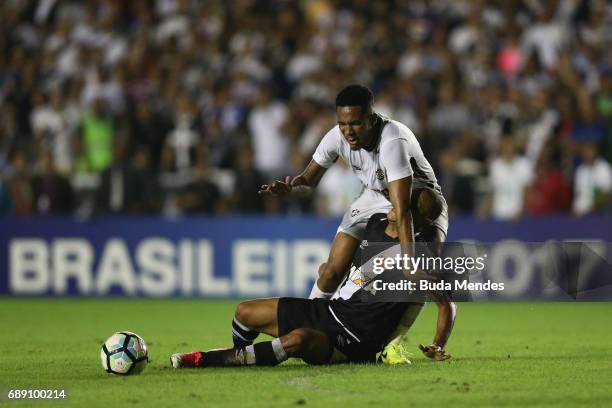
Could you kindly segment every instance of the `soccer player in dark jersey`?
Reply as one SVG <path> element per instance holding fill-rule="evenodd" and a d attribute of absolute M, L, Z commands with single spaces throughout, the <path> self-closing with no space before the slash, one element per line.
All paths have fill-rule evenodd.
<path fill-rule="evenodd" d="M 233 348 L 203 352 L 179 353 L 171 355 L 171 363 L 174 368 L 255 365 L 275 365 L 291 357 L 301 358 L 309 364 L 325 364 L 341 362 L 374 362 L 377 355 L 396 334 L 400 323 L 410 326 L 418 315 L 423 305 L 421 301 L 378 301 L 372 290 L 372 281 L 366 282 L 359 270 L 380 252 L 381 247 L 362 245 L 357 251 L 350 273 L 332 299 L 271 298 L 246 301 L 238 305 L 232 325 Z M 441 296 L 436 295 L 439 315 L 433 349 L 420 346 L 425 355 L 436 360 L 444 360 L 450 356 L 443 351 L 454 323 L 454 308 Z M 395 215 L 393 210 L 388 214 L 373 214 L 365 229 L 365 236 L 368 242 L 381 244 L 384 248 L 397 247 L 399 242 Z M 376 279 L 393 281 L 405 271 L 389 270 L 379 275 Z M 260 332 L 273 336 L 274 340 L 252 344 Z M 427 225 L 428 218 L 417 210 L 413 217 Z"/>

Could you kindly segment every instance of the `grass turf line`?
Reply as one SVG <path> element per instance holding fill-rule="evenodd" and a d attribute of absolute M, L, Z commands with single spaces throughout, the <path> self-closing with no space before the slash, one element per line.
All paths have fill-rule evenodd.
<path fill-rule="evenodd" d="M 173 352 L 198 350 L 231 345 L 231 321 L 236 301 L 107 299 L 0 299 L 0 388 L 66 388 L 70 397 L 65 401 L 49 402 L 58 406 L 144 406 L 148 407 L 235 406 L 245 407 L 268 406 L 390 406 L 419 407 L 427 405 L 478 406 L 609 406 L 612 396 L 612 360 L 610 356 L 612 332 L 612 303 L 502 303 L 460 304 L 455 330 L 447 349 L 454 356 L 450 361 L 437 363 L 425 359 L 416 348 L 418 342 L 431 342 L 435 325 L 436 306 L 428 305 L 411 330 L 408 347 L 415 353 L 411 366 L 384 366 L 350 365 L 311 367 L 293 359 L 276 368 L 256 368 L 177 370 L 169 368 L 168 357 Z M 130 330 L 142 335 L 149 347 L 151 362 L 141 376 L 119 377 L 107 375 L 100 366 L 99 350 L 102 343 L 113 331 Z M 14 406 L 40 406 L 38 401 Z"/>

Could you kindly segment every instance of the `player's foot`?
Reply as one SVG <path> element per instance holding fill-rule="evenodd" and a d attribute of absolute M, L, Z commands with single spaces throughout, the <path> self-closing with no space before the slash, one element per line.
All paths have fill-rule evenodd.
<path fill-rule="evenodd" d="M 394 365 L 399 364 L 411 364 L 410 357 L 409 353 L 406 351 L 401 342 L 390 342 L 384 349 L 381 353 L 378 358 L 379 363 Z"/>
<path fill-rule="evenodd" d="M 171 355 L 170 360 L 171 364 L 173 368 L 191 368 L 198 367 L 202 356 L 202 352 L 193 352 L 189 353 L 176 353 Z"/>

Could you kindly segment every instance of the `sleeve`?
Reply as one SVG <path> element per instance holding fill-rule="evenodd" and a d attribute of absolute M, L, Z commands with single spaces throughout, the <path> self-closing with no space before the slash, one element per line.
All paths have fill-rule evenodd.
<path fill-rule="evenodd" d="M 380 161 L 387 175 L 387 181 L 390 182 L 404 178 L 413 175 L 413 171 L 410 163 L 409 142 L 403 139 L 396 139 L 390 140 L 380 146 Z"/>
<path fill-rule="evenodd" d="M 334 127 L 324 136 L 313 155 L 313 159 L 320 165 L 325 168 L 329 168 L 339 157 L 339 133 L 338 128 Z"/>

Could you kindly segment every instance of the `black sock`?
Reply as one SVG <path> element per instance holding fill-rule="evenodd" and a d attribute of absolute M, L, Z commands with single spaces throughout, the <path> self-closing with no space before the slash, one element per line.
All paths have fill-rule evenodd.
<path fill-rule="evenodd" d="M 274 366 L 280 363 L 280 362 L 276 355 L 272 345 L 272 342 L 268 341 L 269 342 L 261 342 L 256 344 L 252 346 L 254 350 L 255 358 L 255 364 L 259 366 Z"/>
<path fill-rule="evenodd" d="M 232 323 L 232 336 L 235 349 L 236 348 L 242 348 L 251 345 L 256 338 L 259 334 L 259 332 L 250 329 L 243 324 L 239 322 L 235 317 Z"/>
<path fill-rule="evenodd" d="M 240 349 L 232 348 L 233 349 L 214 350 L 206 352 L 202 352 L 201 358 L 198 367 L 227 367 L 244 365 L 244 349 Z"/>
<path fill-rule="evenodd" d="M 242 348 L 236 348 L 221 350 L 215 350 L 202 353 L 199 365 L 201 367 L 226 367 L 248 365 L 269 366 L 273 366 L 285 361 L 288 357 L 281 344 L 280 339 L 271 340 Z"/>

